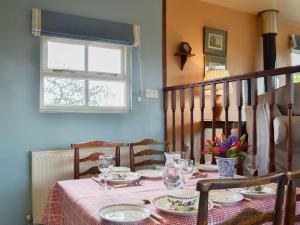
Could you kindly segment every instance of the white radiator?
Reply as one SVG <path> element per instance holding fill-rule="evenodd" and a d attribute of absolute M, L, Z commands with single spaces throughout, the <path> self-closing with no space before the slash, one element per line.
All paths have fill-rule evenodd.
<path fill-rule="evenodd" d="M 49 190 L 58 180 L 72 179 L 74 171 L 73 167 L 74 155 L 74 150 L 55 150 L 53 151 L 33 151 L 32 154 L 32 204 L 33 224 L 41 224 L 42 216 L 44 208 L 48 195 Z"/>
<path fill-rule="evenodd" d="M 31 163 L 32 165 L 32 204 L 33 224 L 41 224 L 42 216 L 45 205 L 48 195 L 49 189 L 58 181 L 62 180 L 73 179 L 74 169 L 74 150 L 68 149 L 63 150 L 39 151 L 32 151 Z M 121 165 L 125 166 L 129 166 L 129 152 L 128 148 L 121 148 Z M 89 154 L 93 152 L 97 151 L 97 149 L 90 149 L 80 153 L 81 157 Z M 101 152 L 107 153 L 111 152 L 112 148 L 102 148 Z M 82 170 L 91 166 L 92 163 L 88 163 L 81 166 Z"/>

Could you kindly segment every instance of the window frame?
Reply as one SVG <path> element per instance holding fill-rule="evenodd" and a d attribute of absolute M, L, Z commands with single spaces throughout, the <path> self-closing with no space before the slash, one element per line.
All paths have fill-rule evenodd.
<path fill-rule="evenodd" d="M 128 57 L 128 50 L 126 46 L 86 41 L 82 40 L 69 39 L 52 37 L 42 37 L 40 45 L 41 46 L 40 53 L 40 112 L 68 112 L 91 113 L 121 113 L 130 112 L 131 108 L 131 81 L 130 77 L 129 64 L 128 59 L 131 57 Z M 85 80 L 85 105 L 81 106 L 76 106 L 72 105 L 68 106 L 64 105 L 48 105 L 44 104 L 44 81 L 46 77 L 66 78 Z M 48 41 L 59 42 L 57 43 L 75 44 L 84 45 L 84 55 L 85 53 L 84 61 L 84 71 L 74 70 L 49 69 L 47 64 L 48 60 L 48 52 L 47 45 Z M 125 91 L 124 95 L 125 101 L 125 107 L 103 106 L 88 106 L 89 100 L 89 80 L 110 81 L 117 81 L 124 82 L 125 86 Z M 117 74 L 101 72 L 88 72 L 88 47 L 99 47 L 115 49 L 121 49 L 121 73 Z"/>
<path fill-rule="evenodd" d="M 300 59 L 300 52 L 298 51 L 291 51 L 291 65 L 294 66 L 299 65 L 300 64 L 296 64 L 295 61 L 294 57 L 292 57 L 297 55 Z M 293 82 L 295 83 L 299 83 L 300 77 L 300 73 L 294 73 L 293 78 Z"/>

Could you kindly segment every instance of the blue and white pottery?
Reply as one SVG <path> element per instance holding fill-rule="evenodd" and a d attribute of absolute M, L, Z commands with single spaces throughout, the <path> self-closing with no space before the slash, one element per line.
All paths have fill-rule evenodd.
<path fill-rule="evenodd" d="M 229 158 L 215 157 L 217 162 L 219 173 L 221 178 L 233 178 L 234 176 L 235 171 L 236 157 L 234 158 Z"/>

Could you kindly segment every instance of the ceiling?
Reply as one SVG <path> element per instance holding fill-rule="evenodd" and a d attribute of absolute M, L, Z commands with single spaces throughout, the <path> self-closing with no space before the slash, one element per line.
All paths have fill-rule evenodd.
<path fill-rule="evenodd" d="M 201 0 L 201 1 L 210 3 L 230 8 L 237 10 L 255 14 L 263 10 L 270 9 L 276 9 L 280 11 L 280 17 L 298 22 L 300 22 L 300 0 Z"/>

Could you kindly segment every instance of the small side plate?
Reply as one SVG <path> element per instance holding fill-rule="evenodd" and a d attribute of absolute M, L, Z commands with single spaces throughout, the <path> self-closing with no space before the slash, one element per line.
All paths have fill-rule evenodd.
<path fill-rule="evenodd" d="M 132 172 L 123 172 L 119 173 L 114 172 L 110 172 L 107 177 L 107 181 L 112 183 L 113 184 L 126 184 L 131 183 L 135 181 L 140 179 L 141 176 L 139 174 Z"/>
<path fill-rule="evenodd" d="M 200 170 L 200 171 L 211 172 L 216 172 L 218 171 L 218 167 L 217 165 L 209 164 L 199 164 L 195 166 L 197 167 L 196 168 Z"/>
<path fill-rule="evenodd" d="M 168 199 L 167 195 L 163 195 L 155 198 L 151 201 L 154 206 L 158 209 L 169 214 L 175 215 L 186 216 L 193 216 L 197 215 L 198 211 L 198 201 L 195 205 L 195 207 L 191 208 L 187 208 L 187 210 L 183 210 L 179 208 L 178 209 L 171 206 L 171 204 L 168 200 Z M 213 204 L 210 200 L 208 203 L 208 210 L 210 210 L 213 208 Z"/>
<path fill-rule="evenodd" d="M 214 202 L 217 203 L 224 205 L 230 205 L 235 204 L 243 200 L 244 196 L 239 193 L 231 191 L 225 190 L 213 190 L 209 192 L 209 199 Z"/>
<path fill-rule="evenodd" d="M 128 167 L 113 167 L 111 170 L 111 172 L 130 172 L 130 168 Z"/>
<path fill-rule="evenodd" d="M 276 196 L 276 188 L 269 186 L 264 186 L 262 190 L 261 191 L 247 190 L 243 189 L 239 192 L 246 197 L 253 198 L 261 198 L 272 197 Z"/>
<path fill-rule="evenodd" d="M 142 221 L 150 217 L 150 210 L 145 207 L 141 205 L 131 204 L 111 204 L 113 205 L 108 205 L 100 209 L 99 208 L 98 214 L 102 219 L 111 222 L 119 224 L 128 224 L 137 223 Z"/>
<path fill-rule="evenodd" d="M 144 170 L 139 170 L 135 172 L 141 176 L 141 177 L 148 178 L 153 178 L 151 179 L 157 178 L 161 178 L 162 176 L 162 172 L 158 170 L 146 169 Z"/>

